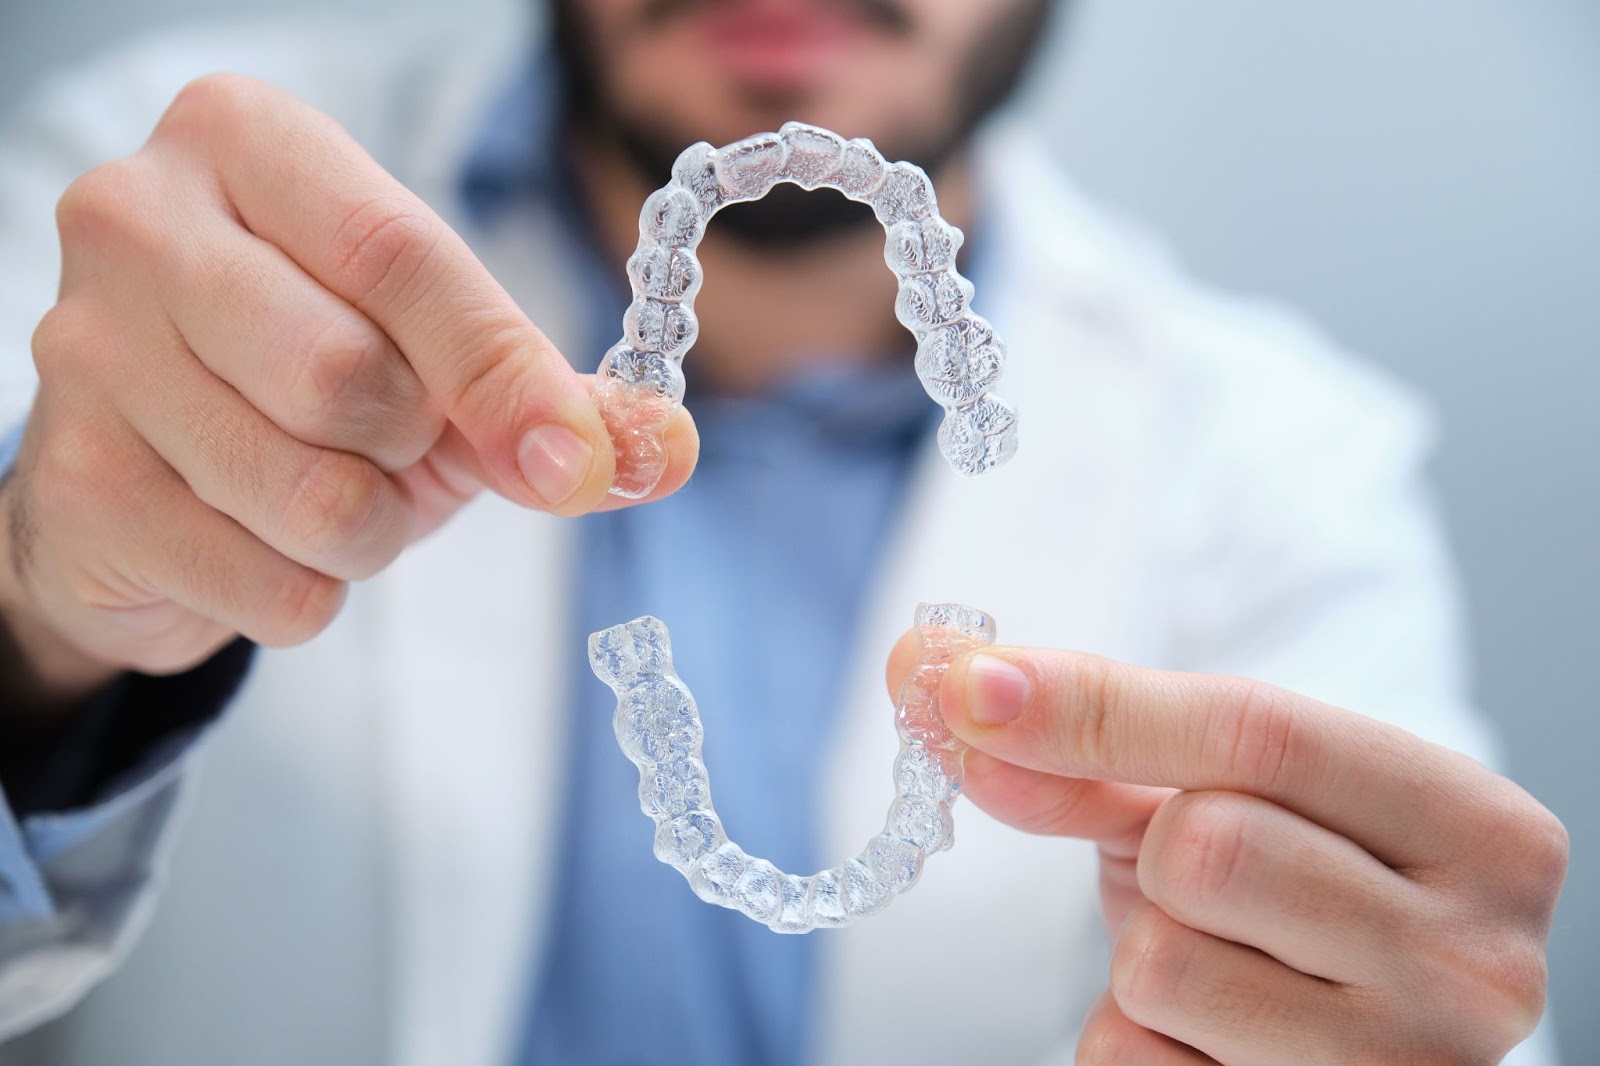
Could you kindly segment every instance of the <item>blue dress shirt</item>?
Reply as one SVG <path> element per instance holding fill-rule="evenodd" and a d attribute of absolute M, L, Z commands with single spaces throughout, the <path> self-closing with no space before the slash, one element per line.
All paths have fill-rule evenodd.
<path fill-rule="evenodd" d="M 629 1066 L 662 1063 L 795 1066 L 805 1061 L 818 936 L 779 936 L 736 913 L 699 902 L 677 872 L 653 859 L 651 822 L 638 810 L 638 773 L 618 749 L 611 728 L 613 694 L 589 675 L 582 654 L 586 633 L 650 612 L 669 622 L 678 670 L 696 695 L 705 727 L 704 753 L 729 836 L 788 870 L 807 874 L 842 857 L 820 854 L 816 837 L 820 765 L 835 731 L 843 667 L 854 655 L 857 608 L 900 496 L 909 457 L 931 422 L 931 406 L 906 362 L 881 370 L 813 374 L 767 397 L 744 400 L 690 396 L 702 440 L 701 463 L 686 490 L 650 506 L 583 518 L 577 628 L 573 636 L 574 712 L 565 840 L 554 930 L 529 1024 L 525 1062 Z"/>
<path fill-rule="evenodd" d="M 581 518 L 576 628 L 572 636 L 573 713 L 564 845 L 548 952 L 539 966 L 521 1057 L 526 1064 L 796 1066 L 806 1059 L 817 937 L 781 937 L 733 912 L 705 905 L 651 851 L 653 825 L 638 809 L 638 773 L 617 748 L 611 724 L 614 695 L 590 676 L 584 653 L 588 633 L 648 613 L 665 619 L 673 632 L 675 663 L 697 697 L 706 733 L 704 753 L 729 836 L 788 871 L 809 873 L 839 859 L 817 848 L 818 770 L 834 732 L 844 664 L 852 658 L 859 601 L 899 501 L 912 455 L 937 418 L 914 373 L 909 338 L 902 358 L 868 367 L 809 371 L 765 397 L 733 398 L 702 393 L 691 370 L 687 400 L 701 436 L 700 464 L 686 489 L 652 505 Z M 616 340 L 628 291 L 587 252 L 585 204 L 556 155 L 549 69 L 533 66 L 494 107 L 463 179 L 467 208 L 480 226 L 523 196 L 552 199 L 575 230 L 571 263 L 590 295 L 587 350 L 600 353 Z"/>

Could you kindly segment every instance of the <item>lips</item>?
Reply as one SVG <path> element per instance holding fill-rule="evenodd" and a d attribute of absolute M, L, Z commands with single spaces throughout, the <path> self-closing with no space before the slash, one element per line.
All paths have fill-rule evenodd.
<path fill-rule="evenodd" d="M 812 86 L 853 44 L 873 31 L 865 19 L 844 4 L 772 0 L 708 4 L 693 16 L 713 55 L 735 81 L 748 87 L 770 91 L 799 91 Z"/>

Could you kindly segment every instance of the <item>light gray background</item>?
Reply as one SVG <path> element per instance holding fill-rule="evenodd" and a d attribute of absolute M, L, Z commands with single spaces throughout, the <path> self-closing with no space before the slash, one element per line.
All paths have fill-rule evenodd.
<path fill-rule="evenodd" d="M 1033 89 L 1034 103 L 1075 173 L 1092 191 L 1150 220 L 1172 240 L 1194 271 L 1215 282 L 1293 302 L 1312 313 L 1340 339 L 1424 390 L 1440 411 L 1444 442 L 1435 469 L 1469 591 L 1481 701 L 1504 727 L 1513 775 L 1563 817 L 1573 836 L 1573 863 L 1552 946 L 1553 1001 L 1568 1066 L 1600 1063 L 1600 810 L 1592 789 L 1600 743 L 1595 694 L 1600 574 L 1592 555 L 1600 541 L 1595 465 L 1600 454 L 1600 76 L 1600 5 L 1590 0 L 1357 0 L 1319 4 L 1261 0 L 1091 0 L 1048 56 Z M 43 70 L 85 57 L 126 33 L 197 14 L 283 10 L 268 0 L 0 0 L 0 112 Z M 343 0 L 330 6 L 383 13 L 445 6 L 464 17 L 520 20 L 524 0 Z"/>

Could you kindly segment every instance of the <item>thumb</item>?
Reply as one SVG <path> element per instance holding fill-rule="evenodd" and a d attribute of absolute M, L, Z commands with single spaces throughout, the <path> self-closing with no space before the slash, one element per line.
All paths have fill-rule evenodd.
<path fill-rule="evenodd" d="M 1018 766 L 977 748 L 969 748 L 964 755 L 965 778 L 962 791 L 990 815 L 1016 828 L 1035 834 L 1078 837 L 1099 842 L 1105 854 L 1134 856 L 1152 813 L 1175 790 L 1109 781 L 1070 778 Z M 887 659 L 885 678 L 892 699 L 916 664 L 916 630 L 910 630 L 901 637 Z"/>

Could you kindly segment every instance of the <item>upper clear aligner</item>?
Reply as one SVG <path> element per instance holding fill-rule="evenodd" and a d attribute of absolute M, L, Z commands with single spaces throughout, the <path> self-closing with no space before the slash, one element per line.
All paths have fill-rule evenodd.
<path fill-rule="evenodd" d="M 831 188 L 872 207 L 886 231 L 885 259 L 900 281 L 895 314 L 917 339 L 915 367 L 927 393 L 947 411 L 936 436 L 939 449 L 956 471 L 972 477 L 1007 461 L 1017 447 L 1016 408 L 987 392 L 1001 373 L 1006 349 L 987 321 L 969 310 L 974 286 L 954 268 L 964 234 L 939 216 L 933 185 L 922 169 L 908 162 L 888 163 L 867 139 L 846 139 L 819 127 L 789 121 L 776 133 L 761 133 L 718 149 L 703 141 L 690 146 L 675 160 L 671 181 L 648 197 L 640 213 L 640 240 L 626 267 L 634 298 L 624 317 L 624 337 L 601 360 L 596 398 L 617 452 L 617 474 L 610 491 L 625 498 L 642 498 L 656 486 L 666 469 L 665 429 L 685 393 L 681 360 L 694 343 L 699 329 L 692 305 L 703 279 L 695 252 L 710 218 L 725 205 L 762 198 L 778 183 L 791 182 L 806 189 Z"/>

